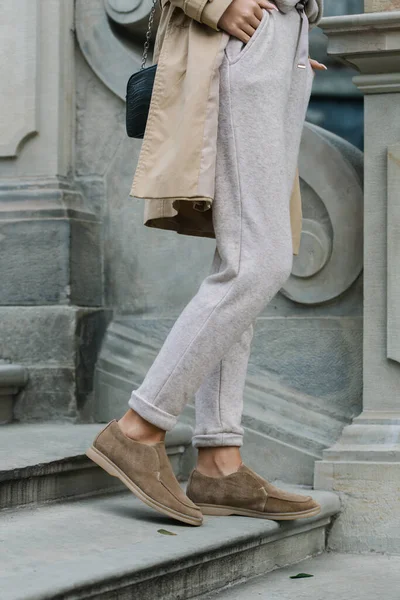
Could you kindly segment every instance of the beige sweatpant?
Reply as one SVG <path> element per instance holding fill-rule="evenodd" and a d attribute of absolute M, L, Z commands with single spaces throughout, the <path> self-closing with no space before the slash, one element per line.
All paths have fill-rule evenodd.
<path fill-rule="evenodd" d="M 247 45 L 231 37 L 221 67 L 216 186 L 216 195 L 213 205 L 213 221 L 216 237 L 216 250 L 211 273 L 202 283 L 197 293 L 180 315 L 140 387 L 132 393 L 129 405 L 145 419 L 165 430 L 172 429 L 185 404 L 196 396 L 196 428 L 193 442 L 195 446 L 241 446 L 243 437 L 241 422 L 245 379 L 255 319 L 289 277 L 292 266 L 292 244 L 289 204 L 297 163 L 301 135 L 313 79 L 312 70 L 308 60 L 308 19 L 301 16 L 293 1 L 291 10 L 285 13 L 275 11 L 265 12 L 262 22 Z"/>

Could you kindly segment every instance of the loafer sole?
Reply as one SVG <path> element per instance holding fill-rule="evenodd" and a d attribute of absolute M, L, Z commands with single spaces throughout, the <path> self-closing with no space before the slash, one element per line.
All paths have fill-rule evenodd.
<path fill-rule="evenodd" d="M 268 513 L 226 506 L 218 505 L 201 504 L 195 503 L 200 509 L 203 515 L 222 516 L 233 516 L 231 515 L 243 516 L 273 520 L 295 520 L 315 516 L 321 512 L 321 507 L 319 506 L 303 511 L 287 513 Z"/>
<path fill-rule="evenodd" d="M 117 478 L 140 500 L 150 507 L 163 514 L 168 516 L 173 519 L 195 526 L 200 526 L 204 519 L 190 516 L 179 512 L 162 504 L 155 499 L 149 496 L 130 479 L 126 475 L 122 470 L 105 455 L 93 446 L 86 451 L 87 456 L 110 475 Z"/>

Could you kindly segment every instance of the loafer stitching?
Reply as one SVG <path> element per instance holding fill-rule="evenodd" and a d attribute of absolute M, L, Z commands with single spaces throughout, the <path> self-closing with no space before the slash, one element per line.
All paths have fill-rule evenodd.
<path fill-rule="evenodd" d="M 159 481 L 168 492 L 182 505 L 193 510 L 195 510 L 196 507 L 193 506 L 186 503 L 176 496 L 172 490 L 162 481 L 160 472 L 159 474 L 158 472 L 158 479 Z"/>

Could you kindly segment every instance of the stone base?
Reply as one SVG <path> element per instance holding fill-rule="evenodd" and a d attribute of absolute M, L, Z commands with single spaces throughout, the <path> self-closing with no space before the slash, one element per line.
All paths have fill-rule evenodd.
<path fill-rule="evenodd" d="M 376 552 L 392 554 L 400 554 L 400 505 L 399 500 L 400 478 L 400 462 L 366 462 L 322 461 L 316 463 L 314 488 L 327 490 L 338 493 L 342 502 L 342 511 L 333 524 L 329 534 L 328 543 L 328 548 L 335 551 L 344 552 Z"/>
<path fill-rule="evenodd" d="M 307 560 L 296 566 L 290 566 L 252 580 L 248 580 L 233 588 L 229 587 L 217 595 L 215 600 L 292 600 L 296 599 L 325 600 L 374 600 L 381 598 L 388 600 L 399 600 L 400 576 L 400 557 L 374 554 L 368 555 L 354 555 L 326 552 L 318 556 Z M 300 571 L 314 575 L 302 583 L 289 579 Z M 296 582 L 306 589 L 294 594 L 294 586 Z"/>
<path fill-rule="evenodd" d="M 17 398 L 14 411 L 14 417 L 23 422 L 37 420 L 92 420 L 91 409 L 93 378 L 94 368 L 108 318 L 107 312 L 101 309 L 56 306 L 26 307 L 4 307 L 0 308 L 0 358 L 18 363 L 27 370 L 29 377 L 27 385 Z"/>
<path fill-rule="evenodd" d="M 342 512 L 333 525 L 329 539 L 329 546 L 332 550 L 344 552 L 371 552 L 400 553 L 400 505 L 399 500 L 400 478 L 400 413 L 364 411 L 350 426 L 344 429 L 341 439 L 331 448 L 323 452 L 323 460 L 315 463 L 314 488 L 332 491 L 340 494 L 342 501 Z"/>

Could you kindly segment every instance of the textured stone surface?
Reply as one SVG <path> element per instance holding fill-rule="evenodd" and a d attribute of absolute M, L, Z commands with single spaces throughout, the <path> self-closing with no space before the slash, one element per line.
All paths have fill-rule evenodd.
<path fill-rule="evenodd" d="M 0 223 L 0 250 L 4 259 L 1 263 L 1 279 L 9 283 L 1 288 L 1 304 L 38 304 L 68 303 L 70 293 L 69 282 L 68 255 L 70 230 L 67 222 L 51 221 L 45 221 L 32 222 L 25 220 L 19 221 L 8 221 Z"/>
<path fill-rule="evenodd" d="M 1 307 L 0 330 L 0 357 L 27 365 L 42 363 L 54 366 L 58 363 L 68 366 L 73 366 L 73 355 L 76 309 L 69 307 Z"/>
<path fill-rule="evenodd" d="M 316 472 L 315 483 L 315 488 L 330 490 L 340 495 L 342 506 L 342 513 L 333 525 L 328 538 L 328 547 L 335 551 L 346 552 L 373 552 L 395 554 L 399 554 L 400 544 L 399 468 L 399 462 L 390 463 L 379 461 L 379 457 L 372 454 L 369 461 L 345 460 L 347 456 L 340 456 L 340 461 L 325 461 L 319 464 Z"/>
<path fill-rule="evenodd" d="M 13 362 L 18 362 L 28 370 L 29 376 L 28 384 L 18 396 L 15 407 L 15 418 L 24 421 L 30 420 L 75 419 L 85 413 L 85 406 L 92 392 L 94 367 L 96 362 L 100 344 L 108 319 L 107 313 L 102 310 L 66 307 L 46 306 L 48 307 L 0 307 L 0 357 Z"/>
<path fill-rule="evenodd" d="M 219 588 L 230 582 L 257 575 L 321 552 L 325 546 L 325 529 L 331 515 L 337 512 L 339 504 L 336 496 L 322 492 L 315 495 L 323 505 L 323 511 L 318 517 L 285 524 L 241 517 L 206 518 L 204 526 L 194 528 L 172 521 L 141 504 L 129 494 L 105 498 L 99 498 L 20 511 L 4 511 L 0 525 L 0 537 L 6 544 L 7 552 L 2 561 L 3 573 L 0 583 L 3 600 L 12 600 L 62 596 L 65 600 L 80 597 L 109 598 L 113 596 L 125 600 L 132 598 L 173 600 L 185 597 L 185 590 L 190 590 L 192 596 Z M 157 533 L 161 527 L 178 535 L 168 536 Z"/>
<path fill-rule="evenodd" d="M 111 477 L 87 458 L 84 454 L 102 427 L 97 424 L 79 425 L 53 424 L 13 424 L 3 428 L 0 437 L 0 509 L 101 493 L 125 490 L 124 486 L 116 479 Z M 191 444 L 192 429 L 186 425 L 178 425 L 173 431 L 168 433 L 166 441 L 167 451 L 176 474 L 180 480 L 186 480 L 193 463 Z"/>
<path fill-rule="evenodd" d="M 74 421 L 78 417 L 77 408 L 77 386 L 75 376 L 75 367 L 49 366 L 38 363 L 29 367 L 29 382 L 16 399 L 14 410 L 14 418 L 19 422 L 62 420 Z"/>
<path fill-rule="evenodd" d="M 92 221 L 83 221 L 64 219 L 39 219 L 29 220 L 23 215 L 20 220 L 0 221 L 0 252 L 2 256 L 0 267 L 0 279 L 8 284 L 0 287 L 0 305 L 11 305 L 77 304 L 91 306 L 102 305 L 102 296 L 101 263 L 99 259 L 99 223 Z"/>
<path fill-rule="evenodd" d="M 400 10 L 400 0 L 364 0 L 364 8 L 365 12 L 372 12 L 385 11 Z"/>
<path fill-rule="evenodd" d="M 375 600 L 380 597 L 390 600 L 398 600 L 400 584 L 400 557 L 396 556 L 362 555 L 363 556 L 331 553 L 325 553 L 319 556 L 279 570 L 264 577 L 256 578 L 238 586 L 229 588 L 215 595 L 204 595 L 201 600 L 247 600 L 255 598 L 262 600 L 327 600 L 336 600 L 341 597 L 350 600 Z M 312 574 L 313 578 L 294 580 L 289 578 L 301 572 Z"/>

